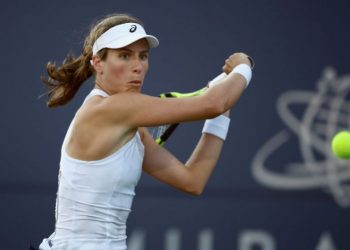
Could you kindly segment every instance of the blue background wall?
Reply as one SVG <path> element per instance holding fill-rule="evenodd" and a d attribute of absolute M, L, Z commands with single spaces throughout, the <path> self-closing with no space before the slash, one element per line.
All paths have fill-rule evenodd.
<path fill-rule="evenodd" d="M 137 250 L 163 249 L 238 250 L 274 249 L 285 250 L 314 250 L 350 249 L 349 229 L 350 223 L 350 162 L 333 159 L 328 148 L 330 135 L 342 128 L 349 128 L 350 42 L 350 3 L 346 1 L 229 1 L 223 0 L 203 2 L 178 0 L 160 1 L 13 1 L 4 2 L 0 9 L 2 94 L 0 108 L 1 112 L 0 225 L 1 249 L 27 249 L 30 242 L 37 245 L 54 230 L 54 210 L 60 148 L 64 134 L 73 115 L 92 86 L 92 81 L 85 84 L 72 103 L 62 108 L 48 110 L 45 98 L 37 99 L 46 90 L 40 82 L 40 76 L 45 74 L 45 64 L 50 60 L 61 62 L 70 49 L 77 55 L 81 52 L 82 42 L 92 22 L 111 12 L 128 12 L 142 19 L 148 31 L 159 38 L 161 46 L 151 52 L 149 73 L 144 86 L 144 92 L 153 95 L 170 90 L 187 91 L 199 88 L 220 72 L 225 59 L 233 52 L 242 51 L 251 55 L 257 63 L 251 84 L 231 113 L 231 128 L 219 163 L 202 197 L 192 197 L 174 190 L 144 174 L 139 184 L 128 226 L 130 249 Z M 203 121 L 182 125 L 176 132 L 177 137 L 170 140 L 166 147 L 182 160 L 186 160 L 200 135 Z M 327 81 L 330 87 L 325 94 L 319 95 L 318 83 Z M 340 102 L 340 107 L 327 102 L 329 97 Z M 337 114 L 334 122 L 328 120 L 332 114 Z M 287 103 L 288 111 L 282 109 L 283 103 Z M 317 100 L 324 104 L 317 105 Z"/>

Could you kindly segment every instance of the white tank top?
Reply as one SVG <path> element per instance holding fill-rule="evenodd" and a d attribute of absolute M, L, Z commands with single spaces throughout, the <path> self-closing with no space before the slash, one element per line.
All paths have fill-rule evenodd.
<path fill-rule="evenodd" d="M 138 133 L 130 140 L 118 150 L 105 158 L 94 161 L 85 161 L 76 159 L 69 156 L 66 152 L 66 143 L 70 135 L 74 120 L 73 119 L 65 138 L 62 146 L 59 179 L 59 186 L 57 194 L 56 207 L 56 219 L 55 232 L 50 238 L 51 249 L 78 250 L 78 249 L 87 250 L 123 250 L 127 249 L 126 242 L 126 222 L 131 209 L 133 198 L 135 194 L 134 189 L 141 175 L 144 152 L 144 146 Z M 107 97 L 109 95 L 99 89 L 93 89 L 89 95 L 85 99 L 84 103 L 91 97 L 96 95 Z"/>

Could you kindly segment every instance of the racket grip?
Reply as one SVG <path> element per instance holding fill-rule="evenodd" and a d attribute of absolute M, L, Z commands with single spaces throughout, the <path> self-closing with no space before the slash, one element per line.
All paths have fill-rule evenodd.
<path fill-rule="evenodd" d="M 220 81 L 224 79 L 224 78 L 228 75 L 224 72 L 222 73 L 217 76 L 212 80 L 208 83 L 209 88 L 210 87 L 214 86 L 219 83 L 220 83 Z"/>

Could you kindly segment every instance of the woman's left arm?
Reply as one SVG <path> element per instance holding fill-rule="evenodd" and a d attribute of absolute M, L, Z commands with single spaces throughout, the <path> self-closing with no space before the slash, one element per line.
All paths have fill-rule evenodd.
<path fill-rule="evenodd" d="M 145 155 L 143 165 L 143 170 L 158 180 L 184 192 L 199 196 L 203 191 L 214 168 L 219 158 L 223 144 L 223 140 L 211 134 L 203 133 L 200 139 L 186 164 L 181 163 L 177 158 L 164 148 L 156 143 L 152 137 L 148 132 L 147 129 L 142 129 L 143 141 L 145 148 Z"/>

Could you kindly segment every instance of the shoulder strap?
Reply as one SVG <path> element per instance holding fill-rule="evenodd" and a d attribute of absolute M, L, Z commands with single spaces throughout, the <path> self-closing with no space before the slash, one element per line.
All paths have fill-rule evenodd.
<path fill-rule="evenodd" d="M 103 90 L 94 88 L 93 90 L 92 88 L 92 90 L 88 96 L 93 96 L 100 95 L 98 96 L 108 97 L 109 95 L 104 91 Z"/>
<path fill-rule="evenodd" d="M 85 99 L 83 103 L 84 105 L 85 103 L 88 99 L 89 99 L 94 96 L 99 96 L 108 97 L 109 95 L 105 92 L 102 90 L 98 89 L 94 88 L 96 89 L 92 89 L 92 90 Z"/>

